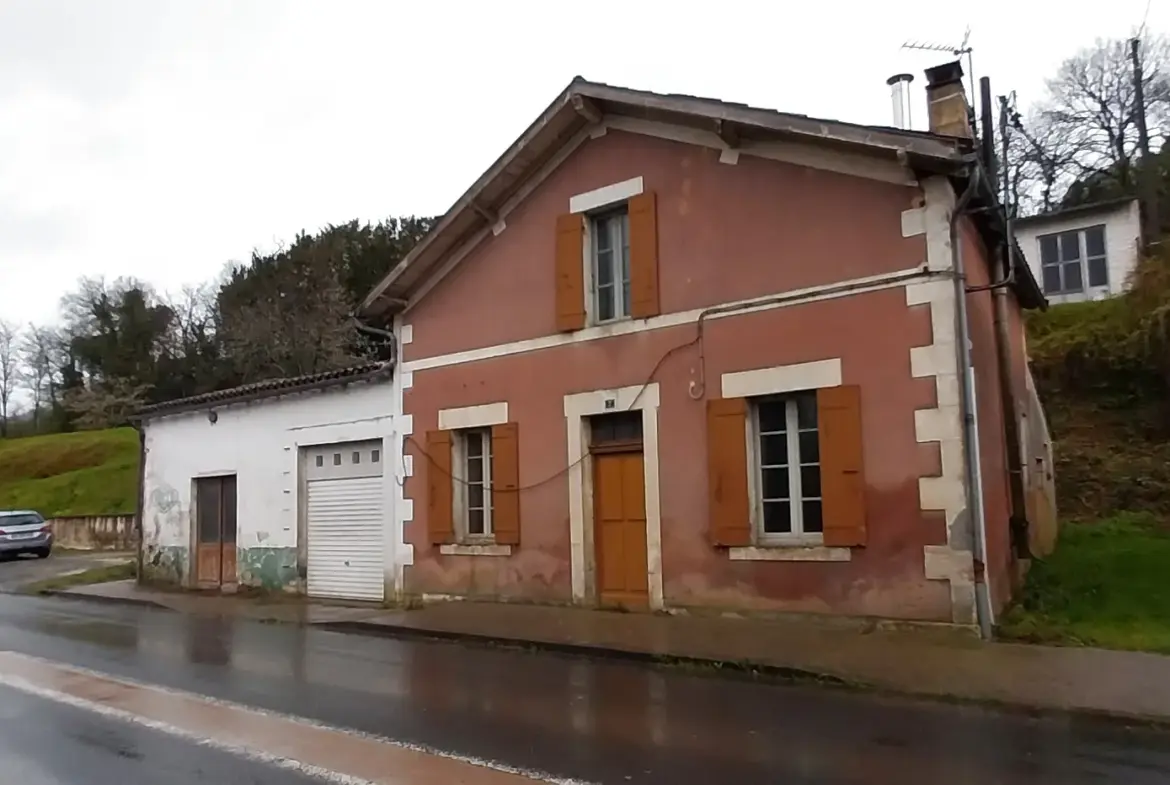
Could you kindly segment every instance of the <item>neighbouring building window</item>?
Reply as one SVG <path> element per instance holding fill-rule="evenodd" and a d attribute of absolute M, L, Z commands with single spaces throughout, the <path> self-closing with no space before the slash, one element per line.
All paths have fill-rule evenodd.
<path fill-rule="evenodd" d="M 490 538 L 494 533 L 492 522 L 492 449 L 490 428 L 458 430 L 455 435 L 456 465 L 462 482 L 456 482 L 457 517 L 463 537 L 473 539 Z"/>
<path fill-rule="evenodd" d="M 1084 292 L 1085 287 L 1102 287 L 1108 285 L 1108 278 L 1104 224 L 1083 229 L 1038 236 L 1040 252 L 1043 287 L 1046 295 L 1055 295 Z"/>
<path fill-rule="evenodd" d="M 823 532 L 817 399 L 814 391 L 760 398 L 752 400 L 751 415 L 755 490 L 753 501 L 755 505 L 756 537 L 760 544 L 820 538 Z"/>
<path fill-rule="evenodd" d="M 591 217 L 592 253 L 593 311 L 596 322 L 605 322 L 630 317 L 630 274 L 629 219 L 627 208 L 623 207 L 620 211 L 608 212 Z"/>

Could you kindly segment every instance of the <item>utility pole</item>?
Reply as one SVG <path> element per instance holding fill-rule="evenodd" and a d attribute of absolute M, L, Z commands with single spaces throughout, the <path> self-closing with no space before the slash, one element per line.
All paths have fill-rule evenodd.
<path fill-rule="evenodd" d="M 1013 111 L 1010 106 L 1008 96 L 999 96 L 999 126 L 1002 161 L 1001 168 L 1002 186 L 1002 201 L 1005 211 L 1010 236 L 1010 230 L 1013 220 L 1016 216 L 1016 210 L 1012 203 L 1011 174 L 1011 163 L 1008 157 L 1009 153 L 1009 124 Z M 1008 255 L 1011 260 L 1012 247 L 1009 242 Z"/>
<path fill-rule="evenodd" d="M 1144 94 L 1143 75 L 1140 47 L 1141 43 L 1140 38 L 1130 39 L 1130 49 L 1133 72 L 1133 79 L 1135 94 L 1135 117 L 1138 134 L 1138 144 L 1143 160 L 1150 155 L 1149 142 Z"/>
<path fill-rule="evenodd" d="M 1143 236 L 1142 241 L 1143 251 L 1148 250 L 1149 244 L 1155 240 L 1158 233 L 1159 216 L 1157 202 L 1157 190 L 1153 171 L 1154 165 L 1150 158 L 1150 151 L 1143 80 L 1143 69 L 1141 59 L 1141 37 L 1135 37 L 1130 40 L 1130 51 L 1133 73 L 1135 123 L 1138 131 L 1138 146 L 1141 158 L 1137 167 L 1137 180 L 1143 217 Z"/>

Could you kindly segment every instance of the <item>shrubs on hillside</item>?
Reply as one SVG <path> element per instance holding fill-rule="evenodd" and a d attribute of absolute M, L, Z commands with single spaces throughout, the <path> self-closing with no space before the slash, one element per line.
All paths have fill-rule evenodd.
<path fill-rule="evenodd" d="M 1136 509 L 1170 515 L 1170 253 L 1145 259 L 1136 271 L 1131 293 L 1113 299 L 1052 307 L 1048 312 L 1028 315 L 1028 347 L 1036 382 L 1047 411 L 1054 440 L 1058 499 L 1062 517 L 1095 516 Z"/>

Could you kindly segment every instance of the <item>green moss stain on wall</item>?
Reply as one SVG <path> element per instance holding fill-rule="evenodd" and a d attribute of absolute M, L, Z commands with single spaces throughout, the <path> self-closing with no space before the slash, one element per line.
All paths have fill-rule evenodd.
<path fill-rule="evenodd" d="M 239 580 L 242 585 L 270 591 L 295 591 L 298 587 L 297 549 L 293 547 L 256 547 L 252 548 L 239 548 L 237 553 Z"/>
<path fill-rule="evenodd" d="M 183 585 L 185 578 L 188 573 L 189 557 L 188 548 L 179 546 L 147 546 L 143 555 L 143 580 L 148 583 Z"/>

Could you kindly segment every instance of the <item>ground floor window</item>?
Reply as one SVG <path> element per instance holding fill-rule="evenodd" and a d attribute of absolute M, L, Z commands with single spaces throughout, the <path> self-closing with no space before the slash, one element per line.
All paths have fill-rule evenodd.
<path fill-rule="evenodd" d="M 473 540 L 491 538 L 494 534 L 492 516 L 492 441 L 490 428 L 477 428 L 455 431 L 453 443 L 456 469 L 455 498 L 456 518 L 462 537 Z"/>
<path fill-rule="evenodd" d="M 819 436 L 816 392 L 809 391 L 786 395 L 761 397 L 751 401 L 750 418 L 754 490 L 753 497 L 756 537 L 761 544 L 819 538 L 823 532 Z"/>

